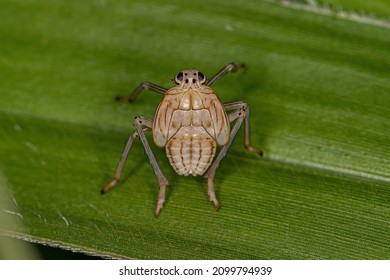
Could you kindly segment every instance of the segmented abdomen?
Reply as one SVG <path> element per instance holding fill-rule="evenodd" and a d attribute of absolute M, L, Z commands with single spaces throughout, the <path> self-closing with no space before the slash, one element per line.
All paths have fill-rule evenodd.
<path fill-rule="evenodd" d="M 216 142 L 206 131 L 202 126 L 191 126 L 185 127 L 181 127 L 173 137 L 168 142 L 166 146 L 166 153 L 172 166 L 179 175 L 185 175 L 183 176 L 191 175 L 195 176 L 204 174 L 212 162 L 216 151 Z"/>

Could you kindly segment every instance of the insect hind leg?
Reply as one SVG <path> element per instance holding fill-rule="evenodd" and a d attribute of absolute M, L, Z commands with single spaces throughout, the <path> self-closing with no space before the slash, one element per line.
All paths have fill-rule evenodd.
<path fill-rule="evenodd" d="M 220 205 L 217 199 L 215 194 L 214 183 L 214 177 L 209 176 L 207 177 L 208 181 L 208 193 L 210 200 L 213 204 L 215 209 L 219 211 Z"/>
<path fill-rule="evenodd" d="M 135 118 L 134 123 L 136 127 L 136 131 L 131 134 L 123 152 L 116 171 L 114 179 L 104 187 L 101 191 L 102 195 L 108 191 L 118 183 L 120 179 L 124 165 L 135 138 L 138 136 L 140 139 L 151 164 L 159 182 L 159 194 L 156 208 L 154 213 L 156 217 L 157 217 L 164 204 L 165 200 L 166 187 L 169 183 L 165 176 L 162 172 L 151 149 L 146 137 L 145 134 L 146 131 L 150 131 L 152 127 L 152 120 L 141 116 Z"/>
<path fill-rule="evenodd" d="M 146 121 L 151 127 L 152 121 L 143 117 L 136 117 L 134 123 L 136 127 L 138 135 L 144 147 L 146 153 L 152 166 L 155 173 L 159 182 L 159 194 L 157 204 L 154 212 L 156 217 L 158 217 L 160 211 L 163 207 L 165 200 L 166 187 L 169 183 L 165 176 L 162 172 L 152 151 L 143 130 L 143 123 Z"/>
<path fill-rule="evenodd" d="M 262 156 L 263 152 L 261 150 L 250 145 L 249 132 L 249 108 L 247 104 L 243 101 L 235 102 L 224 104 L 225 110 L 229 111 L 234 110 L 228 115 L 230 123 L 236 121 L 231 131 L 230 137 L 228 143 L 223 146 L 215 160 L 206 173 L 204 177 L 208 179 L 208 192 L 211 202 L 213 202 L 214 206 L 218 211 L 219 208 L 219 204 L 216 198 L 214 188 L 214 179 L 216 171 L 221 161 L 225 156 L 243 122 L 245 127 L 245 143 L 244 145 L 246 149 L 257 154 L 257 155 Z"/>
<path fill-rule="evenodd" d="M 221 161 L 225 156 L 227 152 L 227 151 L 231 145 L 234 138 L 243 121 L 243 118 L 239 118 L 231 131 L 231 134 L 228 143 L 224 146 L 222 148 L 219 153 L 217 157 L 206 173 L 204 177 L 208 179 L 208 194 L 210 198 L 210 201 L 213 202 L 215 208 L 218 210 L 220 206 L 216 198 L 214 188 L 214 181 L 215 173 Z"/>

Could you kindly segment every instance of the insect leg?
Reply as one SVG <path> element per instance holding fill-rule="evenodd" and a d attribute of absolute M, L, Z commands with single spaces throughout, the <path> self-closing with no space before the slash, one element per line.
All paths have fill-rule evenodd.
<path fill-rule="evenodd" d="M 245 67 L 245 65 L 243 64 L 237 65 L 233 62 L 231 62 L 224 67 L 208 81 L 207 81 L 206 85 L 209 86 L 211 86 L 228 73 L 231 72 L 235 72 L 239 69 Z"/>
<path fill-rule="evenodd" d="M 136 117 L 134 123 L 136 127 L 138 135 L 144 147 L 146 153 L 148 157 L 159 182 L 159 193 L 157 203 L 154 214 L 157 218 L 160 211 L 163 207 L 165 200 L 166 187 L 170 184 L 164 175 L 161 170 L 151 149 L 144 132 L 143 126 L 145 125 L 152 126 L 152 120 L 142 117 Z"/>
<path fill-rule="evenodd" d="M 245 134 L 245 140 L 244 145 L 245 149 L 246 149 L 257 154 L 262 157 L 263 153 L 260 149 L 251 146 L 250 141 L 250 135 L 249 114 L 249 107 L 246 102 L 240 101 L 236 101 L 238 102 L 232 102 L 223 104 L 226 111 L 235 110 L 228 115 L 230 123 L 239 118 L 244 118 Z"/>
<path fill-rule="evenodd" d="M 123 168 L 129 152 L 132 146 L 134 139 L 138 136 L 138 132 L 134 131 L 130 136 L 126 145 L 124 149 L 120 160 L 116 171 L 114 179 L 101 190 L 101 193 L 104 194 L 117 184 L 120 180 Z M 152 126 L 152 121 L 149 119 L 143 118 L 145 119 L 144 124 L 143 131 L 150 131 Z"/>
<path fill-rule="evenodd" d="M 235 124 L 231 131 L 231 134 L 228 143 L 224 146 L 223 146 L 214 162 L 213 163 L 206 173 L 204 177 L 208 179 L 208 192 L 210 199 L 211 202 L 213 202 L 214 206 L 218 211 L 219 208 L 219 204 L 217 200 L 216 200 L 214 188 L 214 178 L 217 167 L 218 168 L 221 161 L 224 157 L 226 155 L 227 151 L 231 145 L 233 140 L 243 121 L 243 118 L 239 118 Z"/>
<path fill-rule="evenodd" d="M 143 89 L 146 89 L 154 91 L 158 93 L 163 94 L 167 91 L 167 89 L 158 85 L 152 83 L 146 82 L 142 82 L 136 87 L 130 96 L 118 96 L 116 97 L 116 101 L 121 102 L 133 102 Z"/>
<path fill-rule="evenodd" d="M 101 191 L 101 195 L 107 192 L 119 182 L 126 159 L 131 148 L 134 140 L 137 136 L 137 132 L 135 130 L 130 136 L 126 145 L 124 149 L 116 171 L 114 179 L 109 183 L 105 186 L 103 188 Z M 144 128 L 148 130 L 150 129 L 148 128 Z"/>
<path fill-rule="evenodd" d="M 224 104 L 226 110 L 235 110 L 228 115 L 230 122 L 236 121 L 231 131 L 230 137 L 228 143 L 224 146 L 223 146 L 214 162 L 213 163 L 206 173 L 204 177 L 208 179 L 208 192 L 210 199 L 213 203 L 216 209 L 220 208 L 215 196 L 214 187 L 214 181 L 215 173 L 221 161 L 225 156 L 243 122 L 245 127 L 245 148 L 261 156 L 263 152 L 260 150 L 250 145 L 249 136 L 249 107 L 245 102 L 239 101 L 240 102 L 235 102 Z"/>
<path fill-rule="evenodd" d="M 136 129 L 130 136 L 123 152 L 116 171 L 114 179 L 104 187 L 101 191 L 102 195 L 113 187 L 119 182 L 126 159 L 131 148 L 134 140 L 137 136 L 140 137 L 142 143 L 144 147 L 151 164 L 158 179 L 160 188 L 158 201 L 157 206 L 155 211 L 155 215 L 157 216 L 162 207 L 165 200 L 165 188 L 169 183 L 159 167 L 157 162 L 151 149 L 146 139 L 145 132 L 150 131 L 152 127 L 152 120 L 141 116 L 136 118 L 134 122 Z"/>

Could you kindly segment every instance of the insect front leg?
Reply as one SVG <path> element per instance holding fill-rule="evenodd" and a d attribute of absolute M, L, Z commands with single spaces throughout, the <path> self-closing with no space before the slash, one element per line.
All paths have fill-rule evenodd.
<path fill-rule="evenodd" d="M 235 72 L 241 68 L 244 68 L 245 66 L 244 64 L 240 64 L 238 65 L 233 62 L 229 63 L 225 66 L 206 83 L 207 86 L 211 86 L 228 73 L 231 72 Z"/>
<path fill-rule="evenodd" d="M 118 96 L 116 97 L 116 101 L 121 102 L 133 102 L 140 93 L 142 90 L 146 89 L 154 91 L 158 93 L 163 94 L 167 91 L 167 89 L 158 85 L 151 83 L 147 82 L 143 82 L 139 84 L 129 96 Z"/>
<path fill-rule="evenodd" d="M 204 177 L 208 179 L 208 192 L 210 199 L 213 203 L 215 208 L 219 210 L 219 204 L 216 198 L 214 188 L 214 181 L 215 173 L 221 161 L 225 156 L 243 122 L 245 127 L 245 148 L 250 151 L 262 156 L 263 152 L 260 150 L 250 145 L 249 134 L 249 107 L 245 102 L 239 101 L 240 102 L 235 102 L 224 104 L 226 111 L 235 110 L 228 115 L 230 122 L 236 121 L 231 131 L 230 136 L 228 143 L 223 146 L 215 160 L 206 173 Z"/>

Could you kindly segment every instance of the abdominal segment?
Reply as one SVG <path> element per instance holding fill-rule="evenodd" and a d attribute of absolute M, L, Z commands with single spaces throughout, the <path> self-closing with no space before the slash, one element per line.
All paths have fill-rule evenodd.
<path fill-rule="evenodd" d="M 212 162 L 216 151 L 216 142 L 207 132 L 202 126 L 197 126 L 189 125 L 191 126 L 181 127 L 173 137 L 171 137 L 166 146 L 166 153 L 169 159 L 170 163 L 178 174 L 186 176 L 190 175 L 195 176 L 204 174 Z"/>

